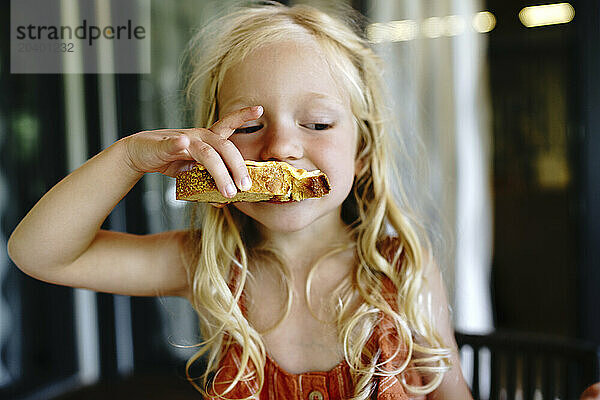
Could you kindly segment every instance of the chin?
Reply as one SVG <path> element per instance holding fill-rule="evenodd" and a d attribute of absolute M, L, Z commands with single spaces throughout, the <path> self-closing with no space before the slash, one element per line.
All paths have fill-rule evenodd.
<path fill-rule="evenodd" d="M 240 211 L 259 223 L 272 232 L 285 233 L 297 232 L 309 226 L 323 215 L 331 211 L 318 212 L 323 209 L 316 204 L 317 199 L 309 199 L 298 202 L 276 203 L 261 202 L 253 203 L 234 203 L 234 206 Z"/>

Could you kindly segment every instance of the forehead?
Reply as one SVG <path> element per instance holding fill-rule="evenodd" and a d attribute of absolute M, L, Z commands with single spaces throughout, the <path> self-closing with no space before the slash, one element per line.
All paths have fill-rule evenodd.
<path fill-rule="evenodd" d="M 235 63 L 225 72 L 218 95 L 219 104 L 224 107 L 244 99 L 254 105 L 269 100 L 280 100 L 284 98 L 297 103 L 302 102 L 313 101 L 333 107 L 349 107 L 349 98 L 336 78 L 327 56 L 322 48 L 314 39 L 300 41 L 289 41 L 266 44 L 249 53 L 242 61 Z"/>

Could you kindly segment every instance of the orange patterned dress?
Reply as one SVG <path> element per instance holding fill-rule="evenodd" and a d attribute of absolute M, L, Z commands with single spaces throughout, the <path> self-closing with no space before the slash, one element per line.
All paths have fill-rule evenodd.
<path fill-rule="evenodd" d="M 224 395 L 225 398 L 232 399 L 244 398 L 253 394 L 260 400 L 313 400 L 348 399 L 352 397 L 353 387 L 349 366 L 345 359 L 329 371 L 313 371 L 300 374 L 293 374 L 286 371 L 282 368 L 267 354 L 265 369 L 265 382 L 262 389 L 258 394 L 258 385 L 255 380 L 239 382 L 232 391 Z M 399 344 L 393 324 L 385 315 L 380 324 L 376 326 L 367 344 L 371 350 L 381 349 L 381 360 L 388 360 L 393 356 Z M 222 369 L 215 379 L 214 386 L 217 393 L 221 393 L 227 388 L 228 384 L 219 382 L 232 381 L 239 369 L 242 350 L 239 344 L 233 343 L 219 365 Z M 405 390 L 397 376 L 377 378 L 377 384 L 372 399 L 391 400 L 425 399 L 424 396 L 411 397 Z M 379 247 L 382 254 L 391 262 L 393 255 L 399 244 L 399 239 L 388 236 Z M 387 278 L 384 282 L 384 295 L 389 304 L 396 308 L 393 284 Z M 421 385 L 421 377 L 415 374 L 405 374 L 406 382 L 413 385 Z M 229 289 L 234 290 L 238 272 L 233 275 Z M 240 300 L 240 308 L 245 316 L 246 310 L 244 303 L 244 292 Z M 218 399 L 214 391 L 210 391 L 211 399 Z M 401 351 L 399 355 L 400 363 L 403 359 Z M 399 364 L 390 363 L 395 366 Z"/>

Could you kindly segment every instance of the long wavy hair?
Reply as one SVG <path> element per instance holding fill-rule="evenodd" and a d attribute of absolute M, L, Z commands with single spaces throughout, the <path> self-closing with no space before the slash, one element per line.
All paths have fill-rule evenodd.
<path fill-rule="evenodd" d="M 431 320 L 419 304 L 425 263 L 429 262 L 430 244 L 424 229 L 409 204 L 396 164 L 390 162 L 388 152 L 393 144 L 387 129 L 390 112 L 386 105 L 382 81 L 383 64 L 371 48 L 363 33 L 364 19 L 350 8 L 328 14 L 307 5 L 288 6 L 264 1 L 239 7 L 204 27 L 194 35 L 187 47 L 182 72 L 187 78 L 184 94 L 185 102 L 195 126 L 210 127 L 218 118 L 217 95 L 226 71 L 260 46 L 307 35 L 322 47 L 337 82 L 349 97 L 359 138 L 356 157 L 360 164 L 351 192 L 342 204 L 342 219 L 348 226 L 358 263 L 333 292 L 330 301 L 339 339 L 352 375 L 354 391 L 352 399 L 368 399 L 375 388 L 376 377 L 404 374 L 415 371 L 429 377 L 422 386 L 412 386 L 400 379 L 406 390 L 415 394 L 428 394 L 439 385 L 449 365 L 449 352 L 434 329 Z M 205 397 L 214 386 L 214 377 L 226 352 L 234 341 L 242 347 L 239 371 L 226 389 L 216 395 L 223 399 L 239 382 L 255 378 L 260 392 L 265 382 L 266 350 L 260 334 L 244 316 L 238 304 L 247 279 L 252 277 L 248 270 L 249 261 L 268 260 L 276 266 L 287 289 L 287 300 L 280 321 L 267 331 L 275 329 L 289 314 L 292 302 L 291 276 L 284 256 L 261 240 L 255 221 L 233 207 L 215 208 L 199 204 L 193 206 L 189 236 L 183 251 L 188 269 L 188 277 L 192 290 L 191 302 L 199 316 L 202 342 L 195 345 L 200 348 L 188 361 L 186 368 L 188 379 Z M 405 361 L 395 368 L 382 368 L 387 362 L 366 349 L 366 343 L 383 314 L 393 322 L 406 353 Z M 383 256 L 378 247 L 391 226 L 401 244 L 390 262 Z M 306 286 L 308 307 L 316 317 L 309 299 L 310 283 L 315 270 L 326 257 L 347 249 L 348 245 L 333 249 L 314 263 L 308 276 Z M 389 279 L 394 285 L 398 309 L 394 309 L 382 295 L 383 279 Z M 193 377 L 189 374 L 192 365 L 206 354 L 206 368 L 201 376 Z M 236 267 L 240 277 L 233 291 L 228 284 Z M 395 160 L 402 160 L 406 150 L 401 145 L 394 149 Z M 360 306 L 350 309 L 350 302 L 357 295 L 360 299 Z M 400 189 L 393 195 L 389 183 L 393 180 Z"/>

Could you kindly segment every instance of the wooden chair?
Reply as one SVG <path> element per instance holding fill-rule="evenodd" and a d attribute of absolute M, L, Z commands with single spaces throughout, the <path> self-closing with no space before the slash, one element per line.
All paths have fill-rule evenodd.
<path fill-rule="evenodd" d="M 455 334 L 461 355 L 465 378 L 470 385 L 474 398 L 484 400 L 544 400 L 548 399 L 577 400 L 583 391 L 590 385 L 600 380 L 600 346 L 571 339 L 551 337 L 540 335 L 509 332 L 498 332 L 487 335 Z"/>

